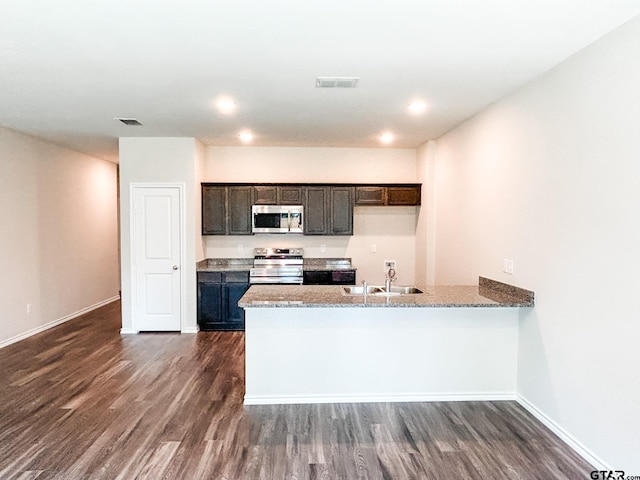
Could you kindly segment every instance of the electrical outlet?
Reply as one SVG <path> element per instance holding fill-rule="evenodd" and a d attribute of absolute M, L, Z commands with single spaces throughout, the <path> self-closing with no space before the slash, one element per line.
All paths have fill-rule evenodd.
<path fill-rule="evenodd" d="M 31 304 L 27 304 L 26 307 L 26 313 L 29 314 L 30 314 L 32 310 L 32 306 Z"/>
<path fill-rule="evenodd" d="M 326 252 L 326 245 L 322 244 L 320 246 L 320 252 Z"/>
<path fill-rule="evenodd" d="M 242 244 L 238 244 L 237 247 L 237 251 L 239 252 L 243 252 L 243 246 Z"/>
<path fill-rule="evenodd" d="M 508 274 L 513 275 L 514 271 L 514 265 L 513 260 L 509 259 L 503 259 L 503 272 Z"/>
<path fill-rule="evenodd" d="M 383 264 L 383 271 L 386 275 L 390 269 L 396 269 L 396 261 L 394 260 L 385 260 Z"/>

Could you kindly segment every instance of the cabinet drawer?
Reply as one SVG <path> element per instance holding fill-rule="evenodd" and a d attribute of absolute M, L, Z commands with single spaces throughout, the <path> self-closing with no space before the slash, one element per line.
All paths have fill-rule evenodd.
<path fill-rule="evenodd" d="M 249 283 L 249 272 L 224 272 L 224 282 L 230 282 Z"/>
<path fill-rule="evenodd" d="M 198 272 L 197 277 L 198 282 L 209 282 L 220 283 L 222 280 L 222 273 L 218 272 Z"/>

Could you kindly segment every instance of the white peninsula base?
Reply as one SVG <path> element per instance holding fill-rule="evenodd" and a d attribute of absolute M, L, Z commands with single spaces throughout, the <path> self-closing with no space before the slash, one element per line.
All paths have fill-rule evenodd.
<path fill-rule="evenodd" d="M 380 402 L 475 400 L 500 400 L 515 399 L 517 368 L 518 308 L 254 308 L 246 308 L 246 381 L 245 404 Z"/>

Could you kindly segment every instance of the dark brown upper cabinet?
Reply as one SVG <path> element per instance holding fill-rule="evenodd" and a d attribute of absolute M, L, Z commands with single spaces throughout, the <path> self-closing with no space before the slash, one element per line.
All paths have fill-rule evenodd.
<path fill-rule="evenodd" d="M 354 197 L 354 187 L 330 187 L 330 203 L 329 208 L 330 224 L 329 235 L 353 235 L 353 219 Z"/>
<path fill-rule="evenodd" d="M 387 205 L 421 205 L 421 191 L 420 187 L 397 187 L 387 187 Z"/>
<path fill-rule="evenodd" d="M 253 203 L 257 205 L 277 205 L 277 186 L 253 186 Z"/>
<path fill-rule="evenodd" d="M 319 186 L 312 186 L 304 188 L 304 211 L 303 218 L 305 235 L 329 235 L 329 198 L 330 192 L 329 187 Z"/>
<path fill-rule="evenodd" d="M 290 185 L 292 186 L 277 186 L 277 196 L 278 204 L 283 205 L 303 205 L 303 190 L 302 186 Z"/>
<path fill-rule="evenodd" d="M 354 188 L 349 186 L 310 186 L 305 188 L 304 235 L 353 235 Z"/>
<path fill-rule="evenodd" d="M 355 205 L 362 206 L 377 206 L 416 206 L 421 204 L 421 184 L 405 184 L 403 185 L 359 185 L 355 187 Z"/>
<path fill-rule="evenodd" d="M 248 186 L 236 186 L 232 187 L 228 187 L 227 220 L 228 224 L 228 235 L 247 235 L 252 234 L 252 213 L 251 209 L 252 203 L 252 187 Z"/>
<path fill-rule="evenodd" d="M 227 187 L 221 186 L 208 186 L 202 185 L 202 235 L 223 235 L 227 234 L 227 224 L 226 220 L 227 208 L 226 203 Z"/>
<path fill-rule="evenodd" d="M 257 205 L 303 205 L 303 188 L 299 185 L 284 185 L 282 186 L 270 185 L 253 186 L 253 203 Z"/>
<path fill-rule="evenodd" d="M 273 205 L 304 205 L 304 235 L 353 235 L 353 206 L 415 206 L 421 204 L 421 184 L 415 184 L 264 184 L 227 183 L 202 183 L 202 235 L 251 235 L 251 208 L 252 204 Z"/>
<path fill-rule="evenodd" d="M 359 186 L 355 188 L 355 201 L 356 205 L 385 205 L 386 203 L 387 188 L 380 186 Z"/>
<path fill-rule="evenodd" d="M 252 186 L 218 186 L 202 185 L 202 235 L 251 235 L 251 220 Z"/>

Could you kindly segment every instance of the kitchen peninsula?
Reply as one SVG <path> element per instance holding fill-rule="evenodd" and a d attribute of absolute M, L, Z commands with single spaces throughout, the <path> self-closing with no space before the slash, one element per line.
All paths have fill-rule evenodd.
<path fill-rule="evenodd" d="M 245 404 L 255 404 L 392 401 L 467 400 L 495 400 L 515 398 L 519 316 L 525 307 L 533 307 L 533 292 L 481 277 L 478 286 L 429 287 L 421 294 L 391 296 L 379 295 L 346 295 L 340 286 L 259 285 L 251 287 L 238 303 L 245 310 L 246 354 L 246 379 Z"/>

